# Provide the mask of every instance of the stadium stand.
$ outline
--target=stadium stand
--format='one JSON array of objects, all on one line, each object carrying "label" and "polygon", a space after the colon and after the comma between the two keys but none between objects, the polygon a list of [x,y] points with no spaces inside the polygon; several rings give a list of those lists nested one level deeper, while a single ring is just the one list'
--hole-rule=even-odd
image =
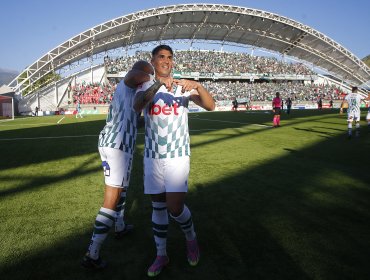
[{"label": "stadium stand", "polygon": [[109,104],[112,100],[115,88],[114,82],[110,83],[88,83],[90,84],[85,83],[72,85],[71,84],[68,90],[72,93],[72,101],[74,105],[78,102],[81,104]]},{"label": "stadium stand", "polygon": [[[313,103],[320,97],[324,100],[340,100],[342,97],[342,90],[333,85],[325,84],[314,84],[308,77],[316,74],[301,63],[288,63],[280,61],[273,57],[250,56],[250,54],[200,50],[196,51],[186,50],[176,52],[176,73],[182,76],[186,75],[191,78],[194,73],[203,73],[201,82],[213,95],[218,105],[230,104],[233,99],[237,98],[238,102],[242,104],[247,104],[251,102],[264,102],[271,101],[277,91],[279,91],[283,100],[289,97],[295,102],[304,102],[309,101]],[[103,90],[100,88],[92,90],[90,86],[75,85],[73,99],[74,104],[78,100],[84,104],[107,104],[111,98],[114,91],[114,85],[102,86],[110,89],[102,96]],[[124,74],[136,60],[150,60],[150,52],[144,51],[138,51],[132,56],[120,57],[114,58],[107,56],[104,59],[104,64],[107,76],[111,74]],[[241,73],[256,74],[263,74],[255,80],[247,79],[242,79]],[[239,79],[219,79],[225,74],[231,75],[239,77]],[[274,75],[282,76],[286,78],[282,80],[274,79]],[[291,75],[295,76],[295,80],[289,80]],[[213,79],[216,75],[218,79]],[[267,81],[266,76],[270,77]]]},{"label": "stadium stand", "polygon": [[271,101],[275,95],[276,92],[280,92],[282,98],[284,99],[290,97],[295,101],[299,102],[302,101],[311,101],[316,100],[319,96],[326,100],[341,100],[341,91],[334,86],[325,85],[307,84],[295,82],[281,82],[277,83],[269,82],[256,83],[238,82],[222,82],[206,81],[202,83],[210,92],[214,93],[214,97],[216,101],[221,101],[226,100],[231,102],[236,96],[237,100],[247,98],[251,101]]},{"label": "stadium stand", "polygon": [[[277,74],[306,75],[316,75],[302,63],[287,63],[282,61],[278,61],[275,57],[252,56],[245,53],[222,52],[218,51],[202,50],[192,51],[194,50],[185,50],[183,51],[177,51],[175,59],[175,69],[183,74],[194,72],[198,72],[202,74],[208,74],[221,73],[235,75],[240,75],[241,73],[262,74],[266,75]],[[150,52],[141,51],[137,51],[134,56],[111,58],[107,56],[104,59],[104,63],[106,68],[107,74],[115,74],[121,72],[126,72],[134,62],[141,59],[146,60],[150,60]]]},{"label": "stadium stand", "polygon": [[[261,109],[265,108],[271,101],[277,91],[279,91],[283,100],[290,97],[294,103],[316,104],[317,99],[321,97],[326,104],[331,100],[338,102],[343,97],[342,89],[328,83],[322,84],[314,83],[315,74],[302,63],[287,63],[272,57],[253,56],[243,53],[195,50],[176,51],[175,61],[176,65],[175,75],[189,79],[197,79],[211,92],[218,106],[230,108],[232,100],[236,98],[239,104],[249,108],[256,109],[252,105],[259,104]],[[61,96],[66,96],[67,102],[56,107],[73,112],[77,103],[83,104],[85,110],[96,112],[95,108],[98,108],[100,113],[105,113],[114,93],[117,82],[124,76],[127,70],[138,60],[150,60],[150,51],[137,51],[133,56],[110,57],[105,55],[102,65],[93,70],[94,79],[91,79],[91,72],[87,70],[77,76],[68,78],[69,82],[61,83],[58,87]],[[23,101],[32,104],[40,104],[42,109],[48,110],[54,106],[54,96],[48,93],[55,86],[51,86],[40,91],[38,96],[39,102],[33,100],[36,96],[26,96]]]}]

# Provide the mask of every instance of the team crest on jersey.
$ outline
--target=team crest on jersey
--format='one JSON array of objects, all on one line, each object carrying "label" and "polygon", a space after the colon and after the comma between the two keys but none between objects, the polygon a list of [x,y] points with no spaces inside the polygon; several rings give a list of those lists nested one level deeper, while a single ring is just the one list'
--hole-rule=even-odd
[{"label": "team crest on jersey", "polygon": [[160,100],[162,100],[166,105],[171,106],[175,104],[176,104],[180,107],[188,107],[188,98],[181,96],[176,97],[173,95],[169,93],[163,92],[158,92],[155,96],[153,102],[153,103],[157,103]]},{"label": "team crest on jersey", "polygon": [[110,176],[110,167],[108,163],[106,162],[108,161],[103,161],[102,164],[104,171],[104,175],[106,176]]}]

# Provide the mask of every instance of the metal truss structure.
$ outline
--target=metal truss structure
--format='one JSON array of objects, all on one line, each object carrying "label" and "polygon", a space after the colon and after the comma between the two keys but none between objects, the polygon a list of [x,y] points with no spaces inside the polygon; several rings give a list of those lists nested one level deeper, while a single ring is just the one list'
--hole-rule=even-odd
[{"label": "metal truss structure", "polygon": [[173,40],[185,40],[195,42],[199,40],[216,41],[222,44],[228,43],[253,46],[266,49],[303,60],[328,71],[338,78],[351,84],[360,85],[370,81],[370,69],[357,57],[338,43],[316,30],[310,27],[288,18],[268,12],[244,7],[216,4],[185,4],[160,7],[137,12],[108,21],[83,32],[73,37],[47,53],[27,68],[9,84],[19,94],[45,75],[84,59],[92,59],[96,55],[117,48]]}]

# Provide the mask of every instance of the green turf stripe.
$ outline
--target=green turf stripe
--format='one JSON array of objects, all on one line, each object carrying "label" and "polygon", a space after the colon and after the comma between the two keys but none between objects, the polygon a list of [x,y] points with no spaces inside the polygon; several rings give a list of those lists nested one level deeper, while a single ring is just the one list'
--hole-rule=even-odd
[{"label": "green turf stripe", "polygon": [[160,230],[167,230],[168,228],[168,224],[157,224],[153,222],[152,221],[152,225],[153,229]]},{"label": "green turf stripe", "polygon": [[113,221],[114,222],[115,221],[114,217],[113,217],[107,213],[101,211],[100,210],[98,214],[103,216]]},{"label": "green turf stripe", "polygon": [[106,224],[99,221],[95,221],[94,227],[108,227],[110,226]]},{"label": "green turf stripe", "polygon": [[159,232],[153,229],[153,232],[154,236],[161,238],[166,238],[167,236],[167,231],[165,232]]},{"label": "green turf stripe", "polygon": [[179,224],[182,226],[184,226],[190,223],[192,223],[192,218],[190,217],[187,221],[182,223],[180,222]]},{"label": "green turf stripe", "polygon": [[106,228],[94,228],[94,234],[103,234],[108,233],[110,229],[109,227],[104,227]]}]

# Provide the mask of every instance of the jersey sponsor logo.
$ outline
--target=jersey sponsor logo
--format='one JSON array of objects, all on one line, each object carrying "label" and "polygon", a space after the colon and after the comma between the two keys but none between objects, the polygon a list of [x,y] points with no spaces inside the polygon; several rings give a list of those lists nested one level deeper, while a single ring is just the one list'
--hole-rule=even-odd
[{"label": "jersey sponsor logo", "polygon": [[149,112],[150,115],[161,115],[159,114],[167,115],[171,115],[172,111],[174,115],[179,115],[178,111],[177,110],[179,107],[177,103],[175,103],[171,106],[169,106],[166,104],[162,106],[158,104],[152,104],[152,105]]},{"label": "jersey sponsor logo", "polygon": [[[150,108],[149,113],[151,115],[161,115],[159,114],[167,115],[171,115],[173,111],[174,116],[175,115],[179,115],[178,110],[179,107],[188,107],[188,102],[187,98],[183,97],[176,97],[168,93],[160,92],[155,95],[155,96],[152,104]],[[160,100],[162,100],[165,104],[162,106],[158,104],[155,104]]]}]

